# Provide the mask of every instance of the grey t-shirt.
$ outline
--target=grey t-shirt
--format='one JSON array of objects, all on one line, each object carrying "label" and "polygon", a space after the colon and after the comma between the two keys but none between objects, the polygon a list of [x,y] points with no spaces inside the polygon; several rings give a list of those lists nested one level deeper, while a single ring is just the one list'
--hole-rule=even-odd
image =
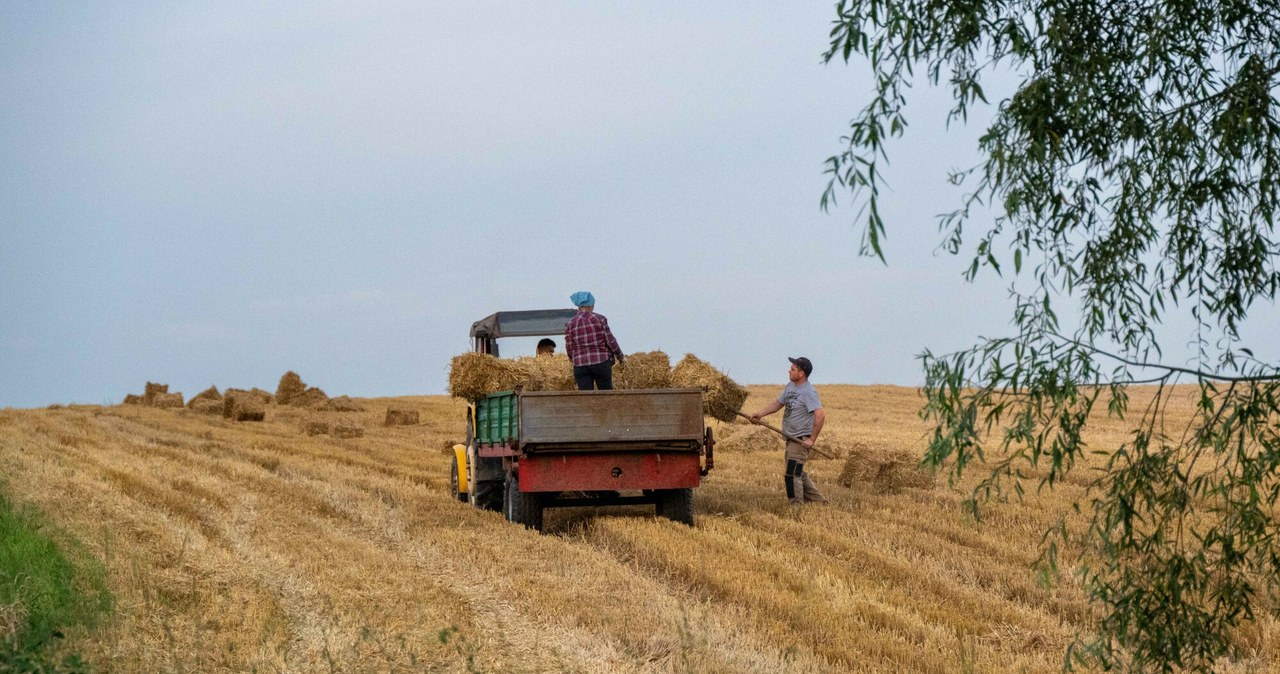
[{"label": "grey t-shirt", "polygon": [[785,407],[782,429],[785,433],[800,438],[811,435],[813,431],[814,412],[822,407],[817,391],[811,383],[807,381],[799,385],[789,381],[777,401]]}]

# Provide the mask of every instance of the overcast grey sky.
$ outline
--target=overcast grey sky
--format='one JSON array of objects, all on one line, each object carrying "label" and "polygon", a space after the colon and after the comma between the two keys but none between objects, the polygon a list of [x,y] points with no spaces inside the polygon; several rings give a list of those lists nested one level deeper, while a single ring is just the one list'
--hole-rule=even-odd
[{"label": "overcast grey sky", "polygon": [[288,368],[334,395],[367,396],[444,393],[449,358],[467,349],[470,322],[498,310],[567,307],[571,292],[590,289],[626,351],[694,352],[744,383],[784,383],[789,355],[809,355],[817,383],[921,383],[917,353],[957,348],[1007,325],[1005,282],[961,283],[962,261],[936,253],[936,214],[953,208],[959,195],[945,183],[948,170],[973,164],[976,129],[944,130],[946,92],[917,92],[908,137],[895,145],[885,212],[890,223],[889,266],[859,257],[852,209],[821,213],[822,167],[870,89],[862,68],[820,64],[833,12],[831,3],[558,3],[286,2],[61,3],[0,0],[0,397],[0,406],[116,402],[151,379],[191,395],[210,385],[272,388]]}]

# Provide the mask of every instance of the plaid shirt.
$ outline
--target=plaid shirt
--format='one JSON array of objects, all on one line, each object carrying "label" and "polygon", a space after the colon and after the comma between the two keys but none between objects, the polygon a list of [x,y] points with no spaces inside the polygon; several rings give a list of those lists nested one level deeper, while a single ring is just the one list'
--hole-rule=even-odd
[{"label": "plaid shirt", "polygon": [[621,356],[622,352],[608,326],[606,317],[594,312],[580,311],[566,324],[565,345],[567,354],[574,366],[587,366],[607,361],[614,355]]}]

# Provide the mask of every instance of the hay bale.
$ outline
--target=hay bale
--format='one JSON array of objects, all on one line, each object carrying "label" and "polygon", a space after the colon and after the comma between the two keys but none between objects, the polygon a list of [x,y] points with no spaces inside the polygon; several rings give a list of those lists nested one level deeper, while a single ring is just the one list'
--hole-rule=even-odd
[{"label": "hay bale", "polygon": [[258,399],[262,404],[266,405],[271,403],[273,399],[273,395],[269,392],[255,386],[254,388],[250,389],[248,393]]},{"label": "hay bale", "polygon": [[323,409],[327,411],[346,412],[361,412],[365,410],[348,396],[343,395],[335,398],[330,399],[323,405]]},{"label": "hay bale", "polygon": [[282,405],[289,405],[294,397],[304,392],[307,388],[298,374],[292,371],[287,371],[280,379],[275,396],[275,403]]},{"label": "hay bale", "polygon": [[362,437],[364,434],[364,427],[354,422],[344,420],[334,423],[331,427],[332,434],[336,437],[345,439]]},{"label": "hay bale", "polygon": [[734,426],[715,446],[716,452],[747,453],[769,451],[782,449],[785,445],[781,436],[762,426],[748,425],[744,426]]},{"label": "hay bale", "polygon": [[613,368],[613,381],[615,389],[624,390],[670,388],[672,380],[670,357],[663,351],[652,351],[627,355],[624,361]]},{"label": "hay bale", "polygon": [[168,384],[163,384],[155,383],[148,381],[145,386],[144,400],[146,405],[152,405],[156,396],[163,393],[168,393]]},{"label": "hay bale", "polygon": [[193,399],[188,405],[188,409],[197,413],[213,415],[219,415],[223,414],[224,402],[220,396],[218,400],[208,399]]},{"label": "hay bale", "polygon": [[302,392],[291,397],[288,404],[292,406],[299,407],[314,408],[323,405],[328,402],[329,398],[324,391],[316,387],[309,387]]},{"label": "hay bale", "polygon": [[743,387],[707,363],[688,353],[673,369],[671,376],[672,386],[680,388],[703,388],[704,414],[723,421],[733,420],[748,396],[748,391]]},{"label": "hay bale", "polygon": [[224,392],[222,414],[224,418],[231,418],[236,398],[248,395],[248,391],[243,389],[229,388]]},{"label": "hay bale", "polygon": [[304,420],[302,426],[303,432],[308,436],[324,435],[330,433],[330,424],[328,420],[312,417]]},{"label": "hay bale", "polygon": [[517,358],[510,362],[521,370],[521,383],[526,391],[564,391],[575,390],[576,386],[573,376],[573,366],[566,354],[529,356]]},{"label": "hay bale", "polygon": [[879,451],[869,449],[859,443],[852,443],[847,458],[837,482],[846,487],[852,487],[856,484],[868,485],[875,491],[881,493],[896,493],[905,488],[932,489],[936,486],[933,474],[927,469],[919,465],[919,458],[909,452],[901,450]]},{"label": "hay bale", "polygon": [[151,405],[158,408],[180,408],[184,407],[183,395],[179,392],[171,393],[163,392],[159,392],[154,394]]},{"label": "hay bale", "polygon": [[223,402],[223,396],[214,385],[199,393],[190,400],[187,404],[189,408],[195,410],[198,405],[207,401],[211,401],[217,403],[219,411]]},{"label": "hay bale", "polygon": [[251,395],[246,391],[233,397],[228,395],[228,399],[232,400],[232,405],[229,416],[234,421],[263,421],[265,417],[265,406],[258,397]]},{"label": "hay bale", "polygon": [[455,356],[451,361],[449,380],[449,388],[451,396],[472,400],[500,391],[512,390],[518,386],[524,387],[530,375],[530,371],[512,361],[502,360],[488,354],[472,352]]},{"label": "hay bale", "polygon": [[126,394],[122,404],[129,405],[141,405],[146,403],[144,396],[132,394]]},{"label": "hay bale", "polygon": [[411,425],[417,425],[419,422],[419,412],[416,410],[412,410],[393,408],[387,408],[384,426]]}]

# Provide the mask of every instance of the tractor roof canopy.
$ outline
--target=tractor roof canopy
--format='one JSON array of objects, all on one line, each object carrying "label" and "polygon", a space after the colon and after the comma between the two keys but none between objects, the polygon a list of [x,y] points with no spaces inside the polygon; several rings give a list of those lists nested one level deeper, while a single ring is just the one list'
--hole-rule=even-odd
[{"label": "tractor roof canopy", "polygon": [[565,325],[576,313],[576,309],[553,309],[545,310],[507,311],[497,312],[472,324],[470,334],[472,338],[494,340],[505,337],[525,337],[563,335],[565,331]]}]

